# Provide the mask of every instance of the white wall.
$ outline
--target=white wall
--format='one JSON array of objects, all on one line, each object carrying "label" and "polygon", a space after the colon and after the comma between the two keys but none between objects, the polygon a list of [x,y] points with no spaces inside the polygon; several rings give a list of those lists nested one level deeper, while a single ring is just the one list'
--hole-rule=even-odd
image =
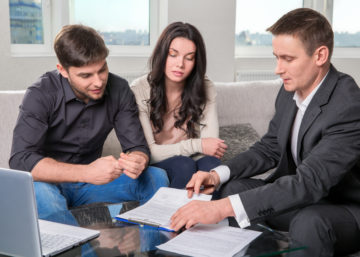
[{"label": "white wall", "polygon": [[[200,30],[205,40],[208,54],[208,76],[214,80],[221,81],[232,81],[234,77],[234,37],[235,25],[233,21],[235,20],[235,0],[220,1],[218,0],[182,0],[180,1],[168,1],[168,22],[179,21],[185,21],[193,24]],[[55,56],[37,57],[11,57],[10,45],[9,7],[7,0],[1,0],[0,5],[0,76],[1,80],[0,87],[1,90],[9,90],[22,89],[26,88],[34,82],[40,75],[49,70],[55,69],[57,61]],[[107,58],[111,72],[122,74],[140,72],[146,72],[148,57],[123,57],[116,56]]]},{"label": "white wall", "polygon": [[210,78],[215,81],[233,81],[234,77],[234,62],[235,40],[235,15],[236,9],[235,0],[185,0],[171,1],[168,2],[169,7],[168,14],[169,23],[176,21],[182,21],[191,23],[199,29],[204,38],[207,50],[207,61],[208,65],[207,72]]},{"label": "white wall", "polygon": [[[188,22],[196,26],[203,35],[207,49],[208,65],[207,73],[210,78],[215,81],[233,81],[235,70],[273,70],[275,66],[275,61],[273,57],[265,58],[234,58],[234,49],[236,0],[159,0],[162,1],[167,1],[167,15],[165,24],[176,21],[181,21]],[[1,0],[0,5],[0,90],[6,90],[25,89],[30,85],[42,74],[46,71],[54,69],[57,61],[55,56],[33,57],[11,57],[10,46],[9,8],[7,0]],[[142,73],[146,72],[147,68],[147,56],[141,57],[123,57],[116,56],[108,58],[109,67],[112,72],[119,74],[133,73],[137,72]],[[333,62],[338,69],[351,75],[360,83],[360,73],[358,72],[360,65],[360,58],[333,58]]]},{"label": "white wall", "polygon": [[332,59],[332,63],[333,63],[337,70],[348,74],[352,76],[355,80],[357,83],[359,87],[360,85],[360,57],[356,58],[344,58],[336,57]]}]

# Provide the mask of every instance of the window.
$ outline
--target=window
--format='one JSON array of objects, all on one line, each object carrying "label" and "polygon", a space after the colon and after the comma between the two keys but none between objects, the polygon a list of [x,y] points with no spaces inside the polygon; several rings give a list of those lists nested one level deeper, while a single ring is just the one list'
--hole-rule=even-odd
[{"label": "window", "polygon": [[149,28],[149,0],[107,0],[106,5],[104,5],[104,1],[100,0],[72,0],[71,10],[71,23],[79,23],[93,27],[103,35],[106,44],[111,45],[150,45]]},{"label": "window", "polygon": [[[236,47],[235,54],[239,56],[249,55],[253,56],[258,54],[262,55],[264,47],[269,48],[272,42],[272,37],[270,33],[266,32],[266,29],[274,23],[283,15],[287,12],[293,9],[298,8],[303,6],[303,0],[289,0],[285,1],[281,0],[275,0],[271,1],[265,0],[256,0],[252,1],[246,0],[237,0],[236,13],[236,24],[235,47]],[[267,52],[271,52],[268,48]]]},{"label": "window", "polygon": [[18,0],[10,0],[9,5],[10,17],[11,39],[11,44],[43,44],[44,42],[43,22],[42,15],[42,4],[41,0],[20,1]]},{"label": "window", "polygon": [[43,54],[51,49],[50,44],[50,38],[49,31],[50,27],[49,16],[50,11],[48,3],[49,0],[9,0],[10,33],[11,39],[11,52],[21,54],[31,52],[41,53]]},{"label": "window", "polygon": [[12,54],[21,56],[32,55],[53,55],[52,45],[54,38],[63,25],[70,24],[79,23],[93,27],[103,35],[104,39],[110,50],[110,55],[137,55],[146,56],[150,54],[152,49],[159,34],[159,23],[164,22],[164,12],[165,8],[160,8],[160,0],[108,0],[106,1],[98,0],[9,0],[11,35],[11,44]]},{"label": "window", "polygon": [[360,10],[360,2],[357,0],[334,0],[333,13],[333,18],[334,42],[334,47],[360,47],[360,20],[358,15],[358,10]]}]

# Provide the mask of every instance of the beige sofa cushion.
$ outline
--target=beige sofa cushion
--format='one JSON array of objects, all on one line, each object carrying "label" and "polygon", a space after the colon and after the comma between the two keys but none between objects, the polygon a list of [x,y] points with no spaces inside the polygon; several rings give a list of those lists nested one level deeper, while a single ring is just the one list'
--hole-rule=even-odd
[{"label": "beige sofa cushion", "polygon": [[275,80],[238,82],[226,83],[216,82],[215,84],[217,92],[217,102],[219,122],[220,126],[236,124],[250,123],[254,129],[258,132],[259,136],[262,136],[267,130],[269,122],[273,116],[275,111],[274,105],[277,94],[282,84],[282,79],[277,79]]}]

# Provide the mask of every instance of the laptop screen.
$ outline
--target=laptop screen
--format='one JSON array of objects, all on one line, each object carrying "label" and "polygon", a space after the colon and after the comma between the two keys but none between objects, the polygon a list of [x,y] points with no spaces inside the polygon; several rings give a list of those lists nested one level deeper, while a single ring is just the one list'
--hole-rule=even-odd
[{"label": "laptop screen", "polygon": [[41,256],[41,251],[38,225],[36,204],[33,186],[33,180],[31,174],[28,172],[11,170],[0,168],[0,204],[1,208],[0,217],[0,252],[8,255],[31,256]]}]

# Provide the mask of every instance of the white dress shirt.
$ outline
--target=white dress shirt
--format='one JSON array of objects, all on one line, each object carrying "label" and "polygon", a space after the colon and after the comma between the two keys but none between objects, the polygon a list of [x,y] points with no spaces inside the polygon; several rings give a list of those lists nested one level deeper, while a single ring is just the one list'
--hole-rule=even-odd
[{"label": "white dress shirt", "polygon": [[[303,116],[305,112],[313,97],[327,76],[327,73],[322,80],[311,92],[302,102],[302,100],[296,91],[293,98],[295,101],[298,109],[293,125],[292,129],[291,144],[291,150],[293,158],[297,166],[297,143],[298,135]],[[228,197],[230,201],[235,214],[235,218],[241,228],[247,227],[251,225],[248,217],[245,210],[242,202],[238,194],[235,194]],[[228,181],[230,177],[230,170],[228,166],[224,165],[220,165],[214,169],[220,177],[220,185]]]},{"label": "white dress shirt", "polygon": [[293,125],[292,129],[291,142],[291,150],[293,159],[296,165],[298,164],[297,161],[297,147],[298,135],[301,123],[305,112],[313,97],[326,77],[326,75],[321,82],[317,85],[305,99],[302,99],[296,91],[292,99],[294,100],[296,104],[298,109]]}]

